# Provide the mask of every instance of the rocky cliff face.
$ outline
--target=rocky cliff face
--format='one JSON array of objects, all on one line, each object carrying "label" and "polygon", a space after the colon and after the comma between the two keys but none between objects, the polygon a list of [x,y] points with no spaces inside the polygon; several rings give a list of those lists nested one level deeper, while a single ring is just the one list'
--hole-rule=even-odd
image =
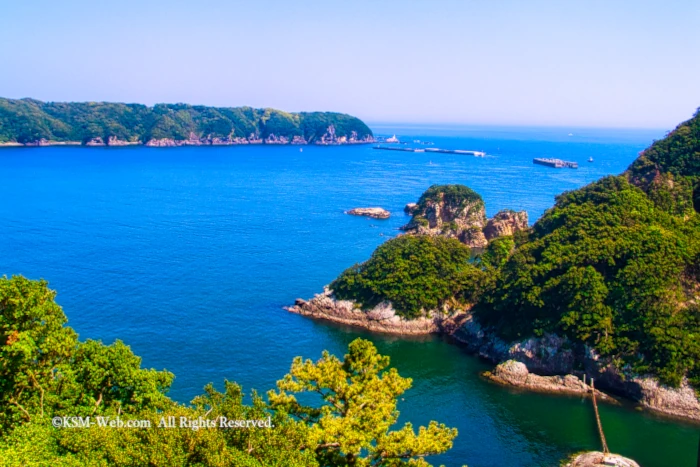
[{"label": "rocky cliff face", "polygon": [[426,235],[439,235],[452,238],[457,238],[468,246],[475,248],[484,248],[488,243],[482,231],[487,222],[484,202],[480,196],[465,186],[457,185],[447,185],[445,186],[434,186],[424,193],[413,211],[413,219],[401,229],[411,234]]},{"label": "rocky cliff face", "polygon": [[502,210],[491,219],[487,219],[483,199],[477,193],[463,185],[445,185],[443,186],[433,186],[423,194],[418,202],[409,204],[405,207],[405,212],[413,215],[412,220],[401,229],[410,234],[441,236],[456,238],[471,248],[483,248],[487,246],[489,240],[506,235],[511,235],[516,231],[528,228],[528,217],[525,211],[517,212],[510,210]]},{"label": "rocky cliff face", "polygon": [[491,240],[498,237],[512,235],[518,231],[528,229],[528,218],[526,210],[518,212],[511,210],[501,210],[493,218],[489,219],[483,230],[483,232],[487,240]]}]

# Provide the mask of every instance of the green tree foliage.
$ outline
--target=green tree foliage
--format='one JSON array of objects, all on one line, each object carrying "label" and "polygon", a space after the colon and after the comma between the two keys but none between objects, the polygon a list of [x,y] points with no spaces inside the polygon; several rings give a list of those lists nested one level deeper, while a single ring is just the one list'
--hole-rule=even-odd
[{"label": "green tree foliage", "polygon": [[429,202],[437,202],[444,201],[445,205],[456,206],[463,206],[469,203],[475,203],[479,206],[483,206],[483,200],[481,196],[473,190],[464,185],[458,184],[450,185],[433,185],[424,192],[418,200],[416,212],[424,212]]},{"label": "green tree foliage", "polygon": [[628,170],[633,177],[653,177],[657,171],[682,177],[686,176],[695,177],[700,176],[700,109],[698,109],[693,118],[679,125],[663,139],[655,142],[647,149],[642,152]]},{"label": "green tree foliage", "polygon": [[[120,341],[108,346],[93,340],[79,341],[45,281],[34,281],[18,276],[0,280],[0,467],[52,465],[70,466],[237,467],[322,467],[336,465],[367,465],[367,451],[372,453],[373,465],[394,466],[402,464],[428,466],[422,457],[449,449],[456,432],[434,422],[415,433],[409,424],[397,431],[389,431],[397,417],[396,398],[410,387],[410,381],[399,376],[369,342],[358,340],[352,343],[344,364],[324,352],[324,372],[296,358],[291,371],[279,384],[280,392],[270,392],[269,402],[253,392],[250,403],[245,403],[241,386],[227,381],[222,393],[210,385],[187,406],[174,402],[165,395],[173,378],[170,373],[141,368],[141,361]],[[150,428],[118,428],[96,425],[88,427],[59,429],[52,426],[52,417],[99,416],[125,423],[136,420],[150,421]],[[314,384],[327,394],[315,406],[303,407],[284,391],[305,391]],[[269,423],[269,427],[223,428],[219,425],[223,416],[228,420],[258,420]],[[189,420],[212,420],[215,426],[180,427],[180,417]],[[166,417],[174,417],[177,428],[167,428],[161,424]],[[341,451],[325,445],[323,439],[344,444]],[[302,421],[298,418],[305,413],[313,414],[315,418]],[[336,459],[343,464],[332,463],[330,459]]]},{"label": "green tree foliage", "polygon": [[456,239],[437,237],[404,235],[388,241],[377,249],[369,260],[344,271],[330,286],[337,298],[355,300],[364,308],[369,309],[384,301],[391,302],[399,315],[408,318],[418,317],[431,310],[439,309],[456,301],[460,304],[465,304],[472,300],[481,279],[481,271],[470,263],[471,250]]},{"label": "green tree foliage", "polygon": [[693,118],[679,125],[663,139],[655,142],[641,154],[629,168],[627,174],[636,185],[644,189],[655,203],[667,211],[676,214],[686,214],[693,209],[700,213],[700,108]]},{"label": "green tree foliage", "polygon": [[49,417],[70,407],[73,415],[90,415],[116,412],[132,413],[148,406],[157,406],[166,401],[165,394],[172,380],[171,373],[140,369],[140,359],[119,341],[109,346],[93,341],[79,342],[74,331],[65,325],[66,319],[61,308],[54,302],[55,292],[49,290],[45,281],[31,281],[19,275],[10,279],[0,278],[0,431],[21,421],[28,422],[37,417]]},{"label": "green tree foliage", "polygon": [[191,133],[198,137],[247,137],[252,134],[265,138],[271,134],[291,138],[296,135],[303,136],[310,142],[320,138],[326,131],[329,125],[335,125],[336,135],[349,137],[354,130],[360,138],[373,135],[371,131],[360,119],[344,114],[323,112],[308,112],[293,114],[273,109],[255,109],[248,107],[220,108],[179,104],[159,104],[152,107],[136,104],[108,103],[100,102],[66,103],[43,102],[31,99],[16,100],[0,98],[0,142],[32,142],[42,139],[54,141],[71,141],[86,142],[98,136],[105,141],[112,136],[131,142],[145,142],[151,139],[171,138],[177,140],[189,139]]},{"label": "green tree foliage", "polygon": [[[408,378],[402,378],[394,368],[386,370],[389,365],[389,358],[378,354],[373,344],[367,340],[357,339],[350,344],[349,352],[342,361],[326,352],[317,363],[299,358],[293,361],[291,372],[278,382],[278,391],[271,391],[268,395],[271,407],[291,415],[298,420],[306,439],[304,448],[315,452],[320,464],[326,466],[370,466],[385,467],[405,465],[429,466],[423,457],[443,453],[451,448],[453,439],[457,436],[457,431],[432,421],[428,427],[420,427],[417,434],[409,422],[397,430],[393,430],[399,415],[396,409],[397,398],[410,388],[412,381]],[[309,393],[320,397],[322,404],[308,406],[300,404],[294,393]]]}]

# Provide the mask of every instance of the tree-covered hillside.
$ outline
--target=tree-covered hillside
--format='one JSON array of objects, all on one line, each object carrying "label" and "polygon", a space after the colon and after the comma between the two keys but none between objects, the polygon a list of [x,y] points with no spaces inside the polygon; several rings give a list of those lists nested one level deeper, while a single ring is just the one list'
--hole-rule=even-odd
[{"label": "tree-covered hillside", "polygon": [[256,109],[248,107],[221,108],[180,104],[159,104],[152,107],[138,104],[131,104],[96,102],[71,103],[43,102],[32,99],[0,99],[0,142],[28,143],[43,140],[62,142],[71,141],[84,143],[95,138],[102,138],[105,142],[111,137],[130,142],[146,142],[152,139],[162,139],[187,140],[192,134],[197,138],[247,138],[252,134],[264,140],[271,135],[282,136],[290,140],[295,136],[302,137],[309,143],[319,140],[332,124],[337,136],[351,138],[354,132],[360,140],[372,136],[372,132],[361,120],[345,114],[325,112],[288,113],[273,109]]},{"label": "tree-covered hillside", "polygon": [[384,301],[391,302],[399,316],[410,319],[421,316],[427,311],[441,308],[446,305],[470,304],[475,292],[474,287],[479,281],[481,271],[470,263],[470,249],[456,239],[425,236],[400,236],[379,246],[368,261],[350,268],[343,272],[330,286],[337,298],[354,300],[365,309],[371,308]]}]

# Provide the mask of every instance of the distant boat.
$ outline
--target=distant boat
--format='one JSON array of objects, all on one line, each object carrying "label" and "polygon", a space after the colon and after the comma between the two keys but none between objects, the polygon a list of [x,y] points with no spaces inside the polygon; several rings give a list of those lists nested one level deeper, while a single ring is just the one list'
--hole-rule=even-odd
[{"label": "distant boat", "polygon": [[299,151],[302,152],[303,152],[303,148],[300,148]]},{"label": "distant boat", "polygon": [[593,162],[594,161],[592,157],[589,157],[588,162]]},{"label": "distant boat", "polygon": [[568,136],[573,136],[573,133],[569,133]]},{"label": "distant boat", "polygon": [[398,143],[400,142],[396,135],[394,135],[391,137],[386,139],[386,142],[389,143]]}]

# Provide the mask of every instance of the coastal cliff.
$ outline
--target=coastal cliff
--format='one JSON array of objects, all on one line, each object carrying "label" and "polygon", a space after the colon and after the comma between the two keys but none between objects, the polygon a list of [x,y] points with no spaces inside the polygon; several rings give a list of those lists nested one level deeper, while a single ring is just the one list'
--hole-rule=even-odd
[{"label": "coastal cliff", "polygon": [[464,185],[433,185],[420,198],[417,203],[406,204],[405,212],[413,216],[410,222],[401,228],[408,234],[417,235],[443,236],[449,238],[455,238],[471,248],[485,248],[490,240],[501,236],[512,235],[517,231],[528,229],[528,217],[525,211],[517,212],[510,210],[502,210],[491,219],[487,219],[484,201],[480,195]]},{"label": "coastal cliff", "polygon": [[373,135],[367,124],[356,118],[342,113],[318,112],[289,113],[273,109],[255,109],[248,107],[223,108],[174,104],[158,104],[152,107],[136,104],[109,103],[101,102],[69,103],[44,102],[32,99],[0,99],[0,147],[15,147],[28,146],[37,147],[62,145],[111,146],[143,145],[151,147],[207,146],[254,144],[306,144],[331,145],[374,143]]}]

